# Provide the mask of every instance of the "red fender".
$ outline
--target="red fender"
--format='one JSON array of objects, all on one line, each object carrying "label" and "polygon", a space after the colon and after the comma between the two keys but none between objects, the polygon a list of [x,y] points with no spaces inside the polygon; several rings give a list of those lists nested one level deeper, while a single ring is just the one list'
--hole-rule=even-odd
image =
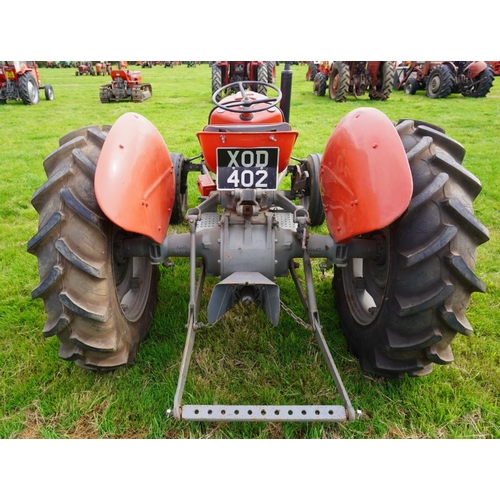
[{"label": "red fender", "polygon": [[151,122],[139,114],[130,112],[121,116],[111,128],[105,141],[97,164],[95,178],[95,192],[98,203],[105,215],[114,223],[125,230],[147,236],[159,243],[163,241],[168,228],[175,196],[175,179],[173,167],[168,149],[160,133]]},{"label": "red fender", "polygon": [[485,61],[474,61],[465,68],[469,71],[469,76],[473,79],[486,69],[487,65]]},{"label": "red fender", "polygon": [[405,151],[400,138],[392,122],[380,111],[374,108],[360,108],[350,112],[339,122],[330,137],[322,157],[319,180],[322,199],[326,215],[326,221],[329,232],[336,242],[344,242],[355,236],[383,228],[390,224],[406,210],[411,199],[413,187],[412,177]]}]

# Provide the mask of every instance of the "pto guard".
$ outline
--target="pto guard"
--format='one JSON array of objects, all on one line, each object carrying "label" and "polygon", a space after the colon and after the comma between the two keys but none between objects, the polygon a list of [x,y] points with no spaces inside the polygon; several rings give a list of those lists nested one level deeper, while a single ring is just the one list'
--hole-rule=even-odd
[{"label": "pto guard", "polygon": [[360,108],[350,112],[339,122],[330,137],[323,154],[319,178],[321,194],[326,216],[327,227],[333,239],[337,242],[347,242],[350,238],[386,227],[399,217],[407,208],[411,199],[413,186],[411,173],[405,151],[400,138],[393,124],[384,113],[374,108]]},{"label": "pto guard", "polygon": [[106,216],[114,223],[125,230],[146,236],[161,244],[167,231],[175,198],[175,179],[173,167],[169,152],[161,135],[151,122],[139,114],[130,112],[121,116],[111,128],[104,144],[96,167],[95,184],[96,197],[100,207]]}]

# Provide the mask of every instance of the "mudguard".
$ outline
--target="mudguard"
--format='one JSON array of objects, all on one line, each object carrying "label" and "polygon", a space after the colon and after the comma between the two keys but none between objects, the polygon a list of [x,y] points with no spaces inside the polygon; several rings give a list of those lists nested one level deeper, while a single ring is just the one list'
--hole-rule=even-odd
[{"label": "mudguard", "polygon": [[151,122],[139,114],[130,112],[121,116],[111,128],[105,141],[97,164],[95,178],[95,194],[100,207],[106,216],[114,223],[125,230],[147,236],[159,243],[163,241],[169,224],[175,197],[175,180],[173,166],[167,146],[159,132]]},{"label": "mudguard", "polygon": [[321,194],[326,216],[327,227],[333,239],[338,243],[347,241],[352,237],[380,229],[387,226],[399,217],[406,209],[411,199],[413,186],[411,173],[405,151],[399,136],[393,124],[384,113],[374,108],[360,108],[350,112],[339,122],[330,137],[322,157],[319,180]]},{"label": "mudguard", "polygon": [[474,61],[465,68],[469,71],[469,76],[473,79],[486,69],[487,65],[485,61]]}]

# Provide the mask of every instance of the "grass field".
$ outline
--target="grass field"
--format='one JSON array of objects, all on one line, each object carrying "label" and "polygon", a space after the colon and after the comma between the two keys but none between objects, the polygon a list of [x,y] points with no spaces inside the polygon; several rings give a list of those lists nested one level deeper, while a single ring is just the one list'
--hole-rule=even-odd
[{"label": "grass field", "polygon": [[[500,437],[500,348],[499,229],[500,87],[498,78],[486,99],[473,99],[455,95],[443,100],[428,99],[422,91],[413,96],[394,91],[387,102],[373,102],[366,96],[340,103],[312,95],[312,83],[305,80],[306,66],[293,66],[294,77],[290,123],[300,133],[293,156],[322,153],[331,131],[343,115],[357,107],[372,106],[383,110],[391,120],[410,118],[437,124],[468,150],[463,165],[480,179],[484,187],[475,204],[475,212],[490,231],[490,241],[478,248],[476,273],[487,285],[487,294],[473,294],[468,314],[475,333],[467,338],[458,334],[453,343],[454,363],[436,367],[427,377],[385,381],[365,373],[347,349],[334,308],[331,287],[332,273],[317,274],[317,292],[321,319],[326,336],[354,407],[363,410],[363,418],[351,424],[243,423],[188,423],[166,418],[165,411],[172,406],[184,342],[189,294],[188,261],[178,260],[173,269],[161,268],[160,299],[148,340],[142,345],[135,365],[108,374],[88,373],[58,358],[58,340],[43,338],[41,331],[46,318],[42,301],[31,301],[30,293],[39,281],[36,258],[26,252],[26,243],[37,231],[38,217],[30,202],[32,194],[46,179],[42,164],[45,157],[58,146],[58,139],[72,130],[89,125],[110,125],[127,111],[139,112],[155,124],[171,151],[194,157],[200,150],[195,134],[205,125],[211,106],[210,67],[203,63],[197,67],[143,68],[143,81],[153,84],[153,98],[137,105],[131,102],[100,104],[98,87],[110,77],[75,76],[74,69],[40,69],[42,82],[52,84],[56,99],[29,106],[10,101],[0,108],[0,228],[0,438],[379,438],[488,439]],[[304,404],[331,404],[337,394],[312,336],[283,313],[278,328],[273,328],[259,311],[237,308],[215,326],[198,334],[183,402],[193,403]],[[291,280],[279,281],[285,303],[298,303]],[[190,205],[196,204],[196,192],[191,188]]]}]

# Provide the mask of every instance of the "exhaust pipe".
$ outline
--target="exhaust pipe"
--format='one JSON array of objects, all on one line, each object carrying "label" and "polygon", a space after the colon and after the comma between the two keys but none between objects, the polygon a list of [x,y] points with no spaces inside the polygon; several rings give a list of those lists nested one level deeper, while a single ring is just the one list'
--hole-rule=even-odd
[{"label": "exhaust pipe", "polygon": [[285,62],[285,67],[281,74],[281,91],[283,95],[281,100],[280,107],[284,115],[285,122],[289,122],[290,116],[290,107],[292,84],[292,76],[293,72],[290,68],[290,62]]}]

